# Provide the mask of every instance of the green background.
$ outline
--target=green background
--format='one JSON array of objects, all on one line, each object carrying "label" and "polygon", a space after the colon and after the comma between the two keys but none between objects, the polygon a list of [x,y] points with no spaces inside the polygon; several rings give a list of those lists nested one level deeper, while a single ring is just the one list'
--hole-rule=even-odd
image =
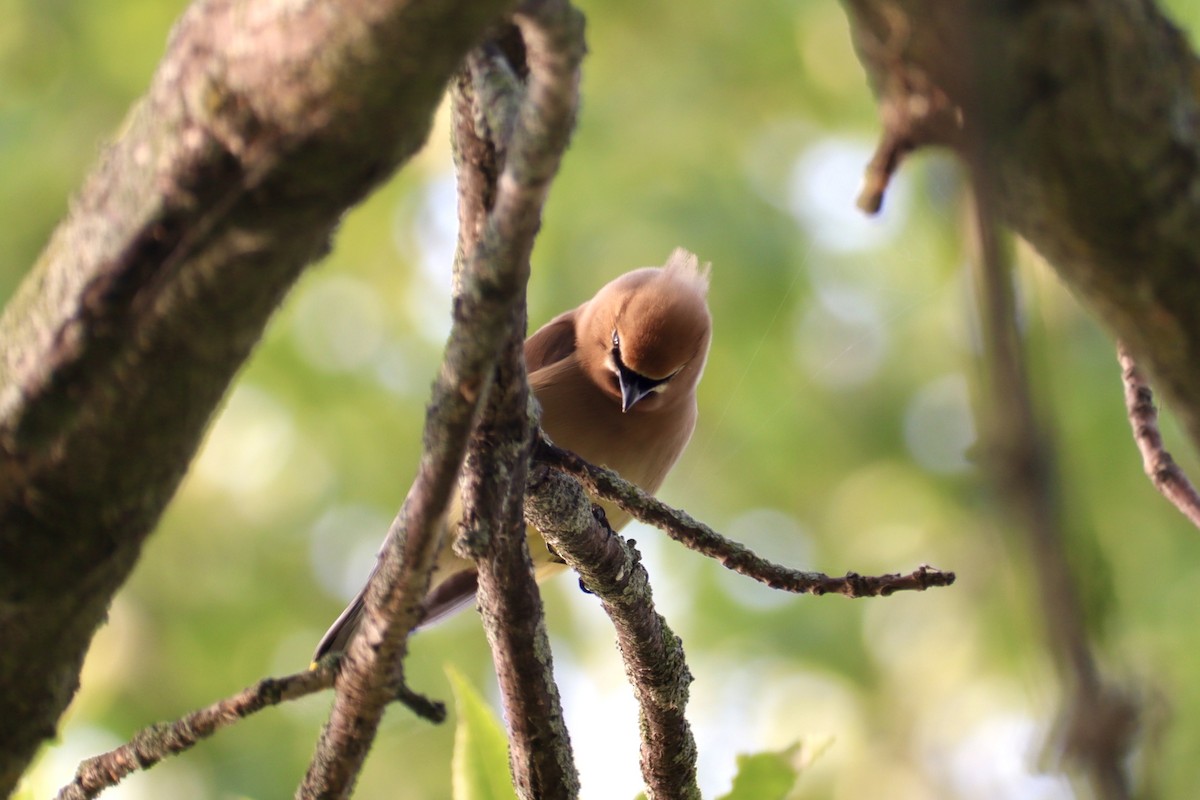
[{"label": "green background", "polygon": [[[783,749],[802,741],[797,798],[1054,798],[1071,796],[1066,781],[1043,773],[1040,746],[1053,721],[1057,695],[1026,558],[1003,525],[971,456],[970,388],[978,370],[962,175],[945,156],[919,156],[906,163],[879,219],[864,219],[852,204],[879,125],[838,5],[806,2],[648,4],[591,1],[580,126],[552,195],[534,257],[529,316],[534,326],[586,298],[606,280],[685,245],[713,264],[714,345],[700,394],[702,420],[689,450],[660,495],[765,555],[800,568],[875,574],[930,564],[959,573],[953,589],[858,601],[781,595],[728,572],[642,528],[627,528],[646,557],[659,606],[683,638],[695,678],[691,703],[705,797],[728,791],[738,753]],[[414,471],[424,405],[446,331],[455,206],[444,111],[424,153],[346,220],[331,255],[296,286],[237,382],[186,481],[95,641],[76,701],[17,796],[44,799],[69,780],[77,762],[157,720],[175,718],[265,676],[303,669],[315,642],[361,579]],[[1200,536],[1151,489],[1129,435],[1112,343],[1035,255],[1019,250],[1023,318],[1035,379],[1055,425],[1073,559],[1106,668],[1137,691],[1148,727],[1135,763],[1167,797],[1189,796],[1200,781],[1200,634],[1189,615],[1200,594]],[[9,295],[67,208],[70,196],[152,74],[181,0],[0,0],[0,299]],[[632,797],[638,790],[636,712],[599,605],[566,575],[545,587],[557,670],[588,799]],[[269,798],[291,796],[330,704],[325,694],[265,712],[106,794],[120,798]],[[398,708],[389,713],[360,783],[359,798],[449,798],[452,725],[434,728]],[[449,700],[448,664],[494,700],[494,678],[478,620],[469,612],[416,638],[408,668],[413,686]],[[1171,11],[1185,29],[1200,28],[1200,4],[1175,2]],[[1166,434],[1184,465],[1200,475],[1167,410]]]}]

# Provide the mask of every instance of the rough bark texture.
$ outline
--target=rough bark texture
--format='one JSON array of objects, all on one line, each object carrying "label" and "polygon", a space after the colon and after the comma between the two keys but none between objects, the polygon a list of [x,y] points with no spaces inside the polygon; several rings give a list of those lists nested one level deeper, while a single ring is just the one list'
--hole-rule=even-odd
[{"label": "rough bark texture", "polygon": [[654,607],[649,578],[633,545],[612,531],[598,506],[594,507],[577,481],[542,462],[531,467],[525,506],[525,518],[542,532],[550,546],[579,574],[581,585],[597,596],[613,623],[624,667],[639,706],[640,764],[650,800],[697,800],[701,797],[696,775],[697,747],[685,715],[692,675],[685,660],[682,643]]},{"label": "rough bark texture", "polygon": [[[524,360],[526,310],[523,296],[513,311],[513,323],[496,368],[489,395],[468,446],[463,479],[464,520],[456,548],[477,564],[478,582],[477,600],[495,665],[508,726],[510,767],[517,795],[522,798],[576,798],[579,793],[579,782],[553,671],[552,657],[540,596],[534,578],[522,508],[536,419],[530,412],[530,396]],[[475,50],[468,59],[470,80],[460,80],[452,93],[452,129],[459,190],[459,255],[463,260],[476,249],[499,191],[498,180],[510,148],[518,158],[527,156],[523,147],[512,148],[514,130],[525,135],[534,127],[543,133],[542,160],[555,165],[566,145],[576,115],[579,62],[583,54],[582,18],[564,2],[544,4],[536,18],[518,16],[518,24],[500,43]],[[502,49],[513,50],[514,64],[500,54]]]},{"label": "rough bark texture", "polygon": [[[435,527],[454,489],[472,428],[492,386],[493,373],[522,309],[534,237],[540,226],[542,209],[572,126],[578,61],[582,56],[582,17],[563,1],[529,0],[517,17],[534,67],[534,50],[549,54],[534,68],[516,119],[503,170],[496,182],[496,197],[470,253],[460,253],[464,260],[456,274],[453,325],[426,419],[423,453],[417,477],[391,531],[366,594],[362,627],[350,645],[338,680],[336,701],[309,770],[296,796],[300,798],[339,798],[348,796],[393,690],[395,673],[402,664],[407,636],[419,618],[415,613],[429,583],[430,561],[439,541]],[[565,57],[549,38],[578,36],[579,47]]]},{"label": "rough bark texture", "polygon": [[1200,109],[1197,62],[1184,37],[1150,0],[1014,3],[929,2],[925,0],[844,0],[857,49],[880,100],[886,129],[901,140],[900,151],[929,142],[957,145],[976,142],[1000,218],[1035,246],[1149,370],[1199,447],[1200,437],[1200,270]]},{"label": "rough bark texture", "polygon": [[334,667],[326,665],[277,679],[266,678],[232,696],[195,711],[172,723],[160,723],[143,729],[127,743],[110,751],[88,759],[80,764],[73,781],[60,791],[55,800],[91,800],[136,771],[149,769],[165,758],[185,752],[212,735],[263,709],[296,699],[330,687],[333,683]]},{"label": "rough bark texture", "polygon": [[478,566],[478,603],[496,669],[508,727],[510,767],[517,796],[525,800],[578,797],[580,788],[558,690],[553,678],[553,663],[543,610],[526,541],[526,524],[521,510],[533,433],[522,355],[524,314],[517,314],[521,318],[500,360],[488,404],[470,443],[466,465],[465,526],[460,544]]},{"label": "rough bark texture", "polygon": [[346,0],[336,3],[257,0],[199,0],[179,22],[148,94],[133,111],[0,322],[0,640],[0,797],[8,794],[42,740],[50,737],[76,686],[84,652],[114,593],[128,575],[146,538],[183,474],[213,410],[280,299],[305,265],[325,252],[341,214],[422,145],[447,79],[487,25],[506,14],[512,2]]}]

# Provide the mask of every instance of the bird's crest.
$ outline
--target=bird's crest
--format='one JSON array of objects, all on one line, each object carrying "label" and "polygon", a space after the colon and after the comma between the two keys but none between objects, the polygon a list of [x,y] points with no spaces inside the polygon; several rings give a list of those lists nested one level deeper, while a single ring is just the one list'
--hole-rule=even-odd
[{"label": "bird's crest", "polygon": [[711,268],[711,263],[701,264],[696,254],[689,251],[682,247],[677,247],[669,256],[663,267],[664,271],[676,278],[690,284],[702,295],[707,295],[709,284]]}]

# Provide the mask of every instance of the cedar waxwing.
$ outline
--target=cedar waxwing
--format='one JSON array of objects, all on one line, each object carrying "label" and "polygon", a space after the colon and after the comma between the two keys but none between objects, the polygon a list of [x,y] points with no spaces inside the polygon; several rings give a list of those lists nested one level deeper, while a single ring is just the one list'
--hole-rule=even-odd
[{"label": "cedar waxwing", "polygon": [[[649,493],[655,493],[684,449],[694,429],[697,415],[696,389],[704,368],[711,335],[711,319],[707,306],[708,264],[702,270],[696,256],[678,247],[662,268],[647,267],[626,273],[603,287],[591,300],[554,318],[526,340],[524,350],[531,387],[542,408],[541,426],[552,441],[596,465],[608,467]],[[443,540],[426,599],[423,626],[451,613],[473,599],[476,586],[474,564],[455,555],[449,542],[461,513],[461,503],[456,496],[442,521]],[[343,650],[355,631],[362,612],[364,592],[360,592],[322,638],[313,661],[328,653]],[[565,568],[531,527],[529,545],[538,581]],[[611,526],[617,531],[629,521],[629,515],[608,502],[601,502]]]}]

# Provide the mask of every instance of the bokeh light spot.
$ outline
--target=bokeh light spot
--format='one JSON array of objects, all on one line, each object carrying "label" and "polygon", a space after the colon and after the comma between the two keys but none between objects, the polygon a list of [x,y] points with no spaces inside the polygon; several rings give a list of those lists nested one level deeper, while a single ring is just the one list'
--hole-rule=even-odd
[{"label": "bokeh light spot", "polygon": [[865,167],[872,157],[872,147],[867,143],[841,138],[821,139],[805,149],[793,166],[789,205],[791,212],[817,247],[836,253],[856,252],[879,246],[895,238],[903,228],[907,215],[907,191],[903,173],[899,174],[889,187],[885,209],[876,217],[867,217],[855,204]]},{"label": "bokeh light spot", "polygon": [[316,369],[328,372],[351,372],[369,364],[382,345],[384,338],[384,307],[372,288],[358,279],[342,275],[320,276],[304,286],[296,305],[291,332],[296,349],[303,359]]},{"label": "bokeh light spot", "polygon": [[966,381],[962,375],[954,374],[939,378],[927,384],[917,392],[908,405],[904,419],[904,438],[909,451],[917,462],[926,469],[936,473],[949,474],[964,472],[973,466],[967,457],[967,450],[976,442],[976,431]]},{"label": "bokeh light spot", "polygon": [[292,419],[285,408],[265,390],[242,382],[234,390],[208,436],[194,464],[194,476],[200,483],[236,495],[252,499],[264,491],[283,471],[295,447],[296,434]]}]

